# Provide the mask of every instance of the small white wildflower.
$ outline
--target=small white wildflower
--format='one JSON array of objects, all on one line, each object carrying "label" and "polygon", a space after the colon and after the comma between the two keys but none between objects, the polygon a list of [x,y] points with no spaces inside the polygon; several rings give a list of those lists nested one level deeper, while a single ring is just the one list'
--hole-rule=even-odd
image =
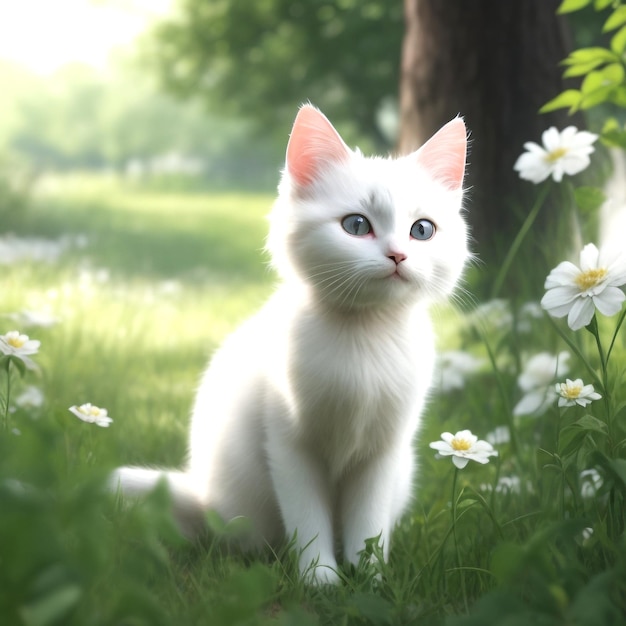
[{"label": "small white wildflower", "polygon": [[447,432],[441,434],[441,441],[432,442],[428,445],[442,456],[451,456],[454,464],[458,469],[463,469],[467,464],[471,460],[484,464],[488,463],[491,456],[497,456],[498,452],[494,450],[492,445],[486,441],[480,440],[468,430],[462,430],[454,434]]},{"label": "small white wildflower", "polygon": [[579,131],[575,126],[569,126],[560,132],[553,126],[542,133],[543,147],[534,142],[526,142],[523,147],[528,151],[519,156],[514,166],[514,170],[518,171],[520,178],[537,184],[552,176],[554,181],[560,182],[565,174],[574,175],[586,169],[590,162],[590,155],[594,150],[593,144],[599,136],[586,131]]},{"label": "small white wildflower", "polygon": [[0,336],[0,350],[3,354],[16,356],[20,357],[26,355],[36,354],[38,352],[40,345],[40,341],[35,340],[31,340],[28,336],[17,331],[9,331],[8,333]]},{"label": "small white wildflower", "polygon": [[441,391],[449,391],[453,389],[463,389],[466,377],[478,371],[484,365],[485,361],[474,356],[469,353],[461,351],[447,351],[440,354],[439,358],[441,383],[439,387]]},{"label": "small white wildflower", "polygon": [[607,316],[612,316],[619,312],[626,297],[620,287],[626,284],[626,255],[608,258],[592,243],[585,245],[580,254],[579,267],[567,261],[561,263],[551,271],[545,282],[546,292],[541,301],[541,305],[551,316],[559,318],[567,315],[569,327],[573,330],[579,330],[589,324],[596,310]]},{"label": "small white wildflower", "polygon": [[569,352],[563,351],[556,356],[546,352],[541,352],[528,359],[523,371],[518,378],[518,385],[524,394],[512,411],[514,415],[542,415],[556,397],[556,393],[552,384],[555,379],[565,375],[568,371],[568,363],[570,356]]},{"label": "small white wildflower", "polygon": [[40,388],[29,384],[22,392],[22,393],[15,398],[15,404],[20,407],[25,409],[32,408],[38,408],[42,406],[44,402],[44,395]]},{"label": "small white wildflower", "polygon": [[113,420],[107,415],[107,409],[98,407],[89,403],[78,406],[75,405],[69,408],[69,411],[73,413],[77,417],[83,421],[90,423],[94,423],[101,427],[108,427]]},{"label": "small white wildflower", "polygon": [[509,302],[504,299],[494,299],[479,305],[472,313],[470,317],[471,322],[477,327],[482,328],[485,326],[500,330],[506,330],[510,328],[513,322],[513,317]]},{"label": "small white wildflower", "polygon": [[558,406],[561,407],[575,406],[577,404],[584,407],[591,403],[593,400],[597,400],[602,397],[599,393],[595,392],[594,388],[592,384],[584,385],[582,379],[571,380],[567,378],[565,383],[556,383],[556,391],[559,396]]},{"label": "small white wildflower", "polygon": [[30,339],[28,335],[22,334],[18,331],[14,330],[0,336],[0,353],[9,356],[17,357],[22,360],[28,369],[36,369],[36,366],[29,356],[37,353],[40,346],[40,341]]},{"label": "small white wildflower", "polygon": [[505,444],[510,442],[510,431],[508,426],[503,425],[497,427],[492,431],[491,431],[485,436],[486,441],[493,445],[500,445]]},{"label": "small white wildflower", "polygon": [[603,479],[599,472],[595,469],[591,468],[592,469],[583,470],[580,474],[579,479],[581,492],[581,496],[585,499],[590,499],[595,497],[603,484]]},{"label": "small white wildflower", "polygon": [[48,328],[53,326],[59,322],[58,318],[55,317],[44,311],[25,310],[16,313],[10,314],[6,316],[21,326],[32,327]]}]

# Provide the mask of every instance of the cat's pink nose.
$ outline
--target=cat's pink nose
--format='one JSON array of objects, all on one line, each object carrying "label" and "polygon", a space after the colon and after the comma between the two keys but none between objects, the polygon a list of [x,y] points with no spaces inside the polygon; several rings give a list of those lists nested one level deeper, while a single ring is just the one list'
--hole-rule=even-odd
[{"label": "cat's pink nose", "polygon": [[406,260],[407,256],[405,253],[397,251],[392,251],[387,257],[393,260],[394,260],[396,264],[398,264],[405,260]]}]

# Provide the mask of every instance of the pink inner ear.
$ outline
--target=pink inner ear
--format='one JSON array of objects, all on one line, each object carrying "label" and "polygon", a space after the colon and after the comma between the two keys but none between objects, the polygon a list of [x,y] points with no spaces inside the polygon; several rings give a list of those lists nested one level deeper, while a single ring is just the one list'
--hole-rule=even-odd
[{"label": "pink inner ear", "polygon": [[464,177],[467,145],[467,137],[465,124],[461,118],[455,118],[444,126],[415,153],[419,164],[423,167],[437,180],[444,184],[448,189],[453,190],[459,189],[462,185]]},{"label": "pink inner ear", "polygon": [[302,186],[308,185],[315,180],[320,168],[326,164],[344,160],[349,156],[349,150],[335,129],[325,116],[317,109],[310,105],[304,105],[300,110],[294,122],[287,149],[286,162],[288,172],[297,183]]}]

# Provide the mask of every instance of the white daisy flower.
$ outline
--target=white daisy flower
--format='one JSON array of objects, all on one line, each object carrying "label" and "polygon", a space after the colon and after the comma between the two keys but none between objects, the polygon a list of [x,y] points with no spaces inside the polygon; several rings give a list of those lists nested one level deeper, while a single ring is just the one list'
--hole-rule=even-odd
[{"label": "white daisy flower", "polygon": [[586,131],[579,131],[575,126],[569,126],[560,132],[553,126],[542,133],[543,147],[534,142],[528,142],[523,145],[527,151],[520,156],[514,165],[514,170],[518,171],[521,178],[537,184],[545,180],[551,175],[554,181],[560,182],[565,174],[574,175],[586,169],[590,162],[589,156],[594,150],[593,144],[599,136]]},{"label": "white daisy flower", "polygon": [[626,284],[626,255],[621,255],[614,259],[605,258],[595,245],[590,243],[585,246],[580,254],[580,268],[568,261],[561,263],[551,271],[545,282],[546,292],[541,301],[541,305],[551,316],[559,318],[568,315],[568,326],[573,330],[578,330],[588,325],[597,309],[602,315],[611,316],[619,312],[626,297],[620,287]]},{"label": "white daisy flower", "polygon": [[576,404],[585,407],[594,400],[598,400],[602,397],[599,393],[595,392],[594,388],[592,384],[584,385],[582,379],[573,380],[567,379],[565,383],[556,383],[556,391],[559,396],[558,406],[561,407],[575,406]]},{"label": "white daisy flower", "polygon": [[436,450],[440,456],[451,456],[454,464],[458,469],[463,469],[467,464],[471,460],[484,464],[488,463],[491,456],[497,456],[498,452],[494,450],[492,445],[486,441],[480,440],[468,430],[462,430],[454,434],[447,432],[441,434],[441,441],[432,442],[428,445],[433,449]]},{"label": "white daisy flower", "polygon": [[69,408],[70,412],[83,421],[90,423],[94,423],[101,427],[107,427],[114,421],[107,415],[107,409],[98,407],[89,403],[78,406],[75,405]]},{"label": "white daisy flower", "polygon": [[518,385],[524,394],[513,409],[513,414],[517,416],[522,415],[542,415],[557,397],[553,385],[553,381],[565,375],[569,369],[568,362],[571,355],[565,350],[555,356],[547,352],[541,352],[528,359],[522,372],[518,378]]},{"label": "white daisy flower", "polygon": [[0,353],[9,356],[13,356],[18,358],[23,361],[26,366],[30,369],[35,369],[37,367],[28,355],[32,355],[38,352],[40,345],[40,341],[30,339],[28,335],[22,334],[18,331],[14,330],[0,336]]},{"label": "white daisy flower", "polygon": [[31,340],[28,336],[17,331],[10,331],[4,335],[0,335],[0,350],[3,354],[16,356],[20,357],[26,355],[36,354],[38,352],[40,345],[40,341],[35,340]]}]

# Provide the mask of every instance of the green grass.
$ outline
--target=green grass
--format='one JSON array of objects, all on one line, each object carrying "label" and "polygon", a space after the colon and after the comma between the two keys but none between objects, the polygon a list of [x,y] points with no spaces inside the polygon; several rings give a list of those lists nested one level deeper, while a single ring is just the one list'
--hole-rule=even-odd
[{"label": "green grass", "polygon": [[[301,582],[290,550],[255,558],[228,552],[217,538],[189,546],[179,538],[166,513],[166,495],[157,491],[145,503],[123,507],[102,487],[108,470],[120,464],[138,463],[177,466],[184,458],[188,418],[197,382],[210,354],[224,336],[261,305],[274,281],[262,251],[271,196],[255,194],[157,194],[108,181],[81,178],[54,181],[40,191],[32,208],[3,225],[20,235],[51,237],[86,235],[86,247],[70,247],[55,264],[31,262],[2,267],[0,315],[27,309],[47,311],[60,320],[55,327],[20,329],[41,341],[39,374],[28,372],[23,383],[13,370],[14,394],[26,383],[42,386],[46,400],[43,408],[15,411],[10,424],[22,434],[0,433],[0,613],[8,624],[303,624],[618,624],[624,617],[624,490],[623,409],[618,396],[625,346],[619,334],[610,371],[615,390],[613,441],[609,442],[577,408],[561,414],[554,407],[541,419],[512,420],[511,409],[519,395],[515,379],[528,353],[567,347],[548,322],[536,319],[528,332],[487,327],[488,349],[478,324],[448,308],[436,311],[444,347],[466,349],[485,358],[485,365],[464,387],[433,398],[417,448],[420,454],[419,484],[414,506],[395,533],[389,562],[345,570],[345,583],[337,588],[309,588]],[[481,437],[503,423],[513,427],[513,442],[498,446],[499,457],[484,467],[472,463],[456,476],[448,459],[437,460],[427,445],[443,432],[469,428]],[[66,408],[86,401],[106,407],[115,421],[108,430],[81,423]],[[605,481],[599,497],[586,501],[579,496],[579,473],[596,459]],[[492,490],[500,476],[519,476],[520,493]],[[575,338],[583,354],[593,355],[593,337],[579,334]],[[572,377],[585,376],[583,364],[573,358]],[[16,325],[5,317],[1,334]],[[592,539],[583,539],[582,530],[593,527]],[[550,268],[534,268],[541,278]],[[595,417],[607,418],[601,405]],[[490,350],[497,370],[488,364]]]}]

